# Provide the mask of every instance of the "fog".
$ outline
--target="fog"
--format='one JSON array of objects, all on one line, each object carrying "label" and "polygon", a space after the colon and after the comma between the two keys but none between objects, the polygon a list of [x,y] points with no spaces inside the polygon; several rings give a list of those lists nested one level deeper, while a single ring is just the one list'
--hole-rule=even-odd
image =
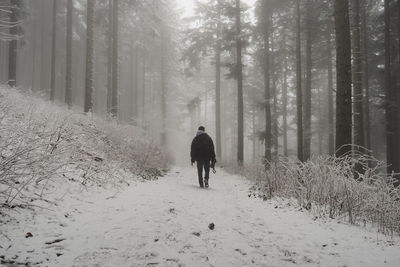
[{"label": "fog", "polygon": [[400,0],[45,0],[0,0],[0,266],[279,266],[400,266],[400,208]]},{"label": "fog", "polygon": [[[332,154],[343,145],[356,145],[368,149],[375,157],[385,160],[390,153],[385,149],[387,141],[399,151],[397,128],[387,132],[385,126],[398,121],[397,100],[394,111],[383,106],[391,91],[387,89],[388,80],[396,88],[395,72],[398,68],[398,50],[391,49],[392,69],[385,72],[390,77],[385,80],[382,68],[386,63],[384,27],[393,27],[389,37],[393,47],[398,45],[397,24],[386,25],[383,16],[383,1],[371,1],[367,4],[350,1],[349,10],[348,31],[335,21],[335,2],[310,0],[298,1],[249,1],[218,0],[187,1],[39,0],[1,1],[15,10],[9,24],[3,22],[1,47],[1,80],[70,108],[135,126],[147,132],[149,137],[166,150],[177,163],[186,164],[191,140],[200,124],[204,126],[216,144],[219,161],[227,163],[248,163],[285,157],[297,158],[304,161],[314,156]],[[337,70],[343,70],[336,62],[342,47],[336,47],[340,32],[351,45],[350,58],[343,60],[352,64],[353,75],[346,85],[352,92],[350,109],[337,124],[339,103],[348,103],[348,99],[336,101],[337,92],[342,92],[342,87],[337,88]],[[5,8],[1,15],[6,18],[10,14]],[[346,138],[335,135],[346,132]],[[392,14],[392,20],[398,19],[396,14]],[[344,130],[337,125],[347,125]],[[390,112],[397,116],[387,117]]]}]

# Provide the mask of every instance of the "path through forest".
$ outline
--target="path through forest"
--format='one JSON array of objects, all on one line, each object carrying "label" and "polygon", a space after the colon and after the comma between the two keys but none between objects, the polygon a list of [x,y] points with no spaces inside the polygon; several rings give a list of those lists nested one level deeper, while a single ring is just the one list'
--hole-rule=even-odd
[{"label": "path through forest", "polygon": [[[100,189],[96,193],[84,192],[64,197],[54,214],[44,210],[24,225],[12,225],[4,232],[8,237],[9,247],[3,245],[0,252],[7,257],[13,257],[16,262],[28,262],[52,266],[250,266],[400,266],[399,243],[355,226],[350,226],[331,221],[313,220],[312,216],[285,202],[269,201],[248,197],[250,182],[240,177],[230,175],[219,170],[217,176],[212,176],[210,182],[211,186],[208,190],[198,188],[195,176],[195,168],[174,168],[167,176],[156,181],[136,183],[116,194],[108,190]],[[210,222],[215,224],[215,230],[208,229]],[[31,233],[33,237],[25,238],[27,232]]]}]

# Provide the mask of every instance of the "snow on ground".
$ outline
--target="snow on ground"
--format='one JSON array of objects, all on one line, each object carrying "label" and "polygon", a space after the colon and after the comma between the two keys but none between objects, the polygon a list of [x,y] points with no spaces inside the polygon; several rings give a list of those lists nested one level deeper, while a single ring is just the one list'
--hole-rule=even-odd
[{"label": "snow on ground", "polygon": [[[176,167],[166,176],[157,181],[137,182],[119,192],[115,189],[77,190],[76,184],[65,190],[61,200],[57,206],[49,206],[53,211],[45,209],[36,209],[36,216],[26,217],[27,212],[16,215],[20,223],[12,221],[0,227],[0,255],[5,263],[12,261],[47,266],[258,266],[400,266],[400,248],[398,240],[394,241],[363,228],[341,224],[334,221],[313,220],[312,216],[282,202],[262,200],[248,197],[250,182],[240,177],[230,175],[219,170],[216,176],[211,177],[209,189],[200,189],[197,185],[195,168],[180,168]],[[215,230],[208,229],[210,222],[215,224]],[[26,238],[28,232],[34,236]]]}]

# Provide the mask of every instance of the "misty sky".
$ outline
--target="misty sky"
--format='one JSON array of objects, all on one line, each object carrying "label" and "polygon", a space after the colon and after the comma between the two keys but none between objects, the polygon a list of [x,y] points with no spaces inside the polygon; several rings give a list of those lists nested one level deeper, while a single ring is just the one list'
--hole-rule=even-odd
[{"label": "misty sky", "polygon": [[[177,0],[178,5],[183,8],[184,13],[184,17],[188,17],[193,15],[193,9],[195,1],[196,0]],[[256,0],[245,0],[242,2],[246,2],[248,5],[253,7]]]}]

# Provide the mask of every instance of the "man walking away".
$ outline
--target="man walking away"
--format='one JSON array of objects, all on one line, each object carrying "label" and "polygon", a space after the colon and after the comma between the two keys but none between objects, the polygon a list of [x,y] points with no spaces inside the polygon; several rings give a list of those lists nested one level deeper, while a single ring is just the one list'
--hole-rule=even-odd
[{"label": "man walking away", "polygon": [[[191,146],[191,163],[197,162],[199,184],[202,189],[205,186],[207,189],[209,186],[209,177],[210,167],[214,168],[216,162],[216,158],[215,154],[213,141],[209,135],[205,132],[205,128],[203,126],[199,126],[196,137],[193,140]],[[203,182],[203,168],[205,172],[204,181],[204,185]]]}]

